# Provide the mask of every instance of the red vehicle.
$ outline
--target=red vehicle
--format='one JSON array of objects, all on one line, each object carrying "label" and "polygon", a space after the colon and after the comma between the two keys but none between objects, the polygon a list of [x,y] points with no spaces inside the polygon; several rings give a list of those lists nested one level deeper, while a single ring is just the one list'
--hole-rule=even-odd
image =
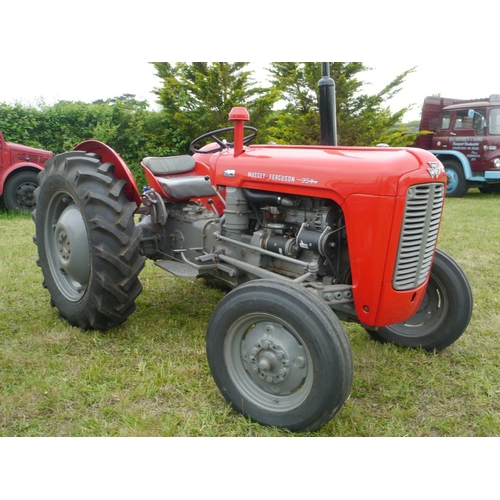
[{"label": "red vehicle", "polygon": [[478,187],[480,191],[485,193],[500,192],[500,94],[495,94],[487,98],[471,100],[455,99],[439,97],[425,97],[419,129],[432,132],[431,134],[419,136],[415,145],[432,152],[442,163],[448,176],[447,197],[463,197],[470,187]]},{"label": "red vehicle", "polygon": [[38,185],[37,175],[44,167],[47,160],[53,156],[52,152],[23,145],[6,142],[0,130],[0,196],[6,208],[13,211],[32,211],[34,207],[34,197],[33,193]]},{"label": "red vehicle", "polygon": [[103,143],[88,140],[48,161],[35,194],[38,203],[34,214],[39,260],[45,286],[61,316],[74,326],[104,330],[124,322],[135,309],[135,300],[143,288],[138,278],[147,258],[179,278],[201,278],[231,290],[216,307],[209,322],[206,337],[208,365],[221,392],[234,409],[260,423],[300,431],[316,429],[338,412],[350,393],[353,375],[352,351],[341,321],[358,321],[374,340],[430,350],[441,350],[458,339],[466,329],[472,313],[472,295],[469,283],[458,263],[436,247],[445,195],[446,175],[440,162],[429,152],[415,148],[369,148],[322,146],[248,145],[257,136],[257,129],[243,125],[249,118],[246,108],[234,108],[229,117],[235,126],[209,132],[191,142],[192,155],[143,159],[142,165],[150,186],[141,194],[121,156]]}]

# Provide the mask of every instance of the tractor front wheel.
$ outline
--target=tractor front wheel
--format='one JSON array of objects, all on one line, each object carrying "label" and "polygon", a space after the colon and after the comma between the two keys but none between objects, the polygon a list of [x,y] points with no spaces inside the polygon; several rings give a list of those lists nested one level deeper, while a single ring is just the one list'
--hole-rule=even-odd
[{"label": "tractor front wheel", "polygon": [[138,253],[141,231],[135,225],[133,217],[137,205],[128,200],[124,191],[125,181],[115,178],[113,163],[102,163],[99,156],[82,152],[71,152],[58,155],[48,161],[45,169],[40,175],[40,185],[35,192],[37,207],[33,213],[36,229],[35,241],[38,247],[39,259],[38,263],[43,272],[44,284],[51,296],[51,303],[70,324],[86,329],[90,328],[103,330],[123,322],[135,309],[135,299],[143,289],[138,276],[144,265],[145,258]]},{"label": "tractor front wheel", "polygon": [[469,324],[473,307],[473,298],[471,288],[467,278],[460,266],[446,253],[438,249],[435,256],[426,292],[421,305],[417,312],[410,318],[404,322],[379,328],[377,330],[367,329],[367,331],[373,339],[381,342],[392,343],[405,347],[420,348],[430,351],[443,349],[455,342],[463,333]]},{"label": "tractor front wheel", "polygon": [[314,295],[299,285],[267,280],[257,280],[239,286],[223,298],[214,311],[207,328],[207,358],[213,377],[222,394],[235,410],[264,425],[287,428],[292,431],[311,431],[326,423],[342,407],[350,392],[353,375],[352,353],[348,339],[340,322],[334,313]]}]

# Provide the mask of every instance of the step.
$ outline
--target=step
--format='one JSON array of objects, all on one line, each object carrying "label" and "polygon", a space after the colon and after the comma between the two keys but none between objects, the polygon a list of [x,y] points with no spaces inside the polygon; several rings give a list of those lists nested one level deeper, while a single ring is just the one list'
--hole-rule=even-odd
[{"label": "step", "polygon": [[198,271],[190,265],[183,263],[170,260],[162,260],[158,261],[155,261],[155,265],[165,270],[178,277],[185,278],[196,278],[198,275]]}]

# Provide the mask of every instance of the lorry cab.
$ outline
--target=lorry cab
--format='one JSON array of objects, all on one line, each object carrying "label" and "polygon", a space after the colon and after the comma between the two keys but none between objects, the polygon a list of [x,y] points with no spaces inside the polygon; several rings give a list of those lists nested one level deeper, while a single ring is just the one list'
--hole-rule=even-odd
[{"label": "lorry cab", "polygon": [[472,172],[483,172],[490,169],[496,169],[500,167],[499,153],[500,149],[500,95],[492,95],[488,100],[450,105],[443,108],[441,113],[439,126],[432,139],[432,149],[458,151],[462,153],[468,158]]},{"label": "lorry cab", "polygon": [[468,100],[437,97],[425,97],[419,131],[424,133],[418,137],[415,146],[431,151],[443,164],[448,175],[447,196],[459,197],[465,195],[469,187],[477,187],[483,192],[498,192],[500,188],[500,94],[492,94],[487,98]]}]

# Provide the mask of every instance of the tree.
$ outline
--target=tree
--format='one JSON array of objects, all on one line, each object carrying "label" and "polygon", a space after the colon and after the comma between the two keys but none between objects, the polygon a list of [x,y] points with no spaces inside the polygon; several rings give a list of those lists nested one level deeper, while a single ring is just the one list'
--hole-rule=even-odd
[{"label": "tree", "polygon": [[42,119],[39,109],[32,107],[25,107],[18,103],[11,105],[4,103],[0,103],[0,128],[3,132],[4,136],[7,141],[44,149],[49,149],[48,144],[44,143],[38,135],[37,130],[38,126]]},{"label": "tree", "polygon": [[[168,127],[168,138],[172,146],[180,153],[188,153],[191,140],[206,132],[229,126],[228,119],[230,110],[236,106],[245,106],[250,114],[252,126],[265,130],[268,121],[272,119],[272,108],[278,96],[276,90],[257,86],[251,71],[245,69],[248,63],[242,62],[197,62],[189,63],[179,62],[174,65],[167,62],[154,62],[157,74],[163,81],[162,87],[156,90],[158,102],[163,108],[162,112]],[[260,135],[259,142],[264,139]]]},{"label": "tree", "polygon": [[56,153],[72,150],[78,143],[88,139],[94,139],[106,143],[119,153],[131,169],[140,186],[144,180],[140,161],[147,156],[162,156],[175,153],[167,145],[165,121],[158,112],[148,110],[147,101],[138,101],[130,93],[118,97],[100,100],[90,103],[67,101],[60,101],[50,106],[40,101],[36,107],[0,103],[0,126],[7,140],[50,150]]},{"label": "tree", "polygon": [[[330,74],[335,83],[337,128],[339,145],[352,145],[367,146],[391,140],[391,145],[411,144],[413,140],[404,128],[394,128],[401,123],[402,117],[409,108],[404,108],[392,114],[386,103],[399,91],[407,75],[415,70],[410,69],[399,75],[379,92],[372,95],[363,93],[364,81],[358,79],[357,75],[370,69],[360,62],[330,62]],[[268,70],[272,77],[271,84],[279,90],[281,99],[284,105],[277,115],[273,135],[275,142],[316,144],[320,144],[320,131],[318,82],[321,77],[321,64],[309,62],[272,63]]]}]

